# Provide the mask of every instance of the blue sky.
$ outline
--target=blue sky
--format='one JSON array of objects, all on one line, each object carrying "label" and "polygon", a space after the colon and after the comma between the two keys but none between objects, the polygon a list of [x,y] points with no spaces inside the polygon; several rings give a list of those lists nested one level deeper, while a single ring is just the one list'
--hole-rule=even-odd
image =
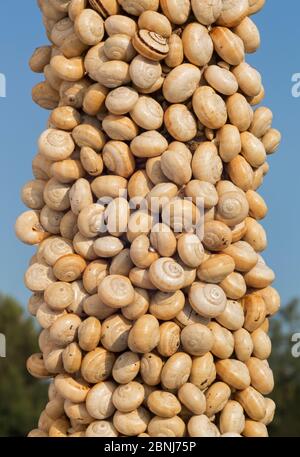
[{"label": "blue sky", "polygon": [[[300,130],[300,98],[293,98],[291,94],[292,75],[300,72],[300,58],[298,50],[300,39],[299,19],[300,15],[300,0],[288,0],[288,7],[282,8],[282,2],[268,0],[265,9],[253,18],[261,30],[262,46],[257,53],[248,57],[248,61],[262,73],[266,94],[264,104],[274,111],[274,126],[282,131],[283,140],[279,154],[270,157],[271,170],[260,191],[269,204],[269,213],[263,224],[268,232],[269,246],[264,256],[277,275],[276,286],[280,292],[284,303],[300,294],[299,257],[299,232],[300,218],[299,211],[300,153],[298,149]],[[49,114],[31,103],[31,87],[42,78],[30,72],[27,62],[34,48],[47,42],[43,29],[40,14],[35,0],[16,0],[12,2],[1,2],[0,30],[0,73],[5,74],[7,83],[7,98],[0,98],[0,143],[2,175],[0,181],[0,227],[1,259],[0,292],[11,294],[25,304],[30,294],[23,285],[23,276],[29,258],[33,250],[17,241],[14,234],[14,222],[18,214],[25,210],[20,200],[20,189],[25,182],[31,179],[31,160],[36,151],[36,139],[45,126]]]}]

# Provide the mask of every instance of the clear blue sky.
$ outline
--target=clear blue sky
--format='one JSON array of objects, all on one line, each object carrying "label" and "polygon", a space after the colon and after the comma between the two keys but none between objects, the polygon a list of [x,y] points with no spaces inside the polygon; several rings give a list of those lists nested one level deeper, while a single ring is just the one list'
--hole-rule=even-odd
[{"label": "clear blue sky", "polygon": [[[300,295],[299,254],[299,234],[300,218],[299,211],[300,155],[299,146],[300,124],[300,98],[293,98],[291,94],[291,78],[293,73],[300,73],[300,58],[298,44],[300,40],[300,30],[299,26],[300,8],[300,0],[289,0],[285,9],[280,1],[268,0],[264,11],[253,17],[261,31],[262,45],[257,54],[248,57],[248,61],[258,68],[262,74],[267,96],[264,103],[274,111],[274,126],[282,130],[283,142],[279,153],[269,159],[271,170],[261,190],[271,209],[263,224],[268,232],[269,246],[265,256],[268,263],[275,269],[277,276],[276,286],[282,295],[283,302]],[[36,140],[39,134],[43,130],[48,116],[47,112],[40,109],[31,102],[31,88],[41,77],[30,72],[27,62],[34,48],[47,42],[43,29],[40,14],[35,0],[1,1],[0,32],[0,73],[6,74],[7,84],[7,99],[0,98],[0,115],[1,125],[0,143],[2,175],[0,181],[1,191],[0,208],[1,263],[0,292],[12,294],[25,304],[30,294],[23,285],[23,275],[33,248],[24,246],[16,240],[14,233],[14,220],[24,209],[19,196],[22,185],[31,178],[31,160],[36,151]]]}]

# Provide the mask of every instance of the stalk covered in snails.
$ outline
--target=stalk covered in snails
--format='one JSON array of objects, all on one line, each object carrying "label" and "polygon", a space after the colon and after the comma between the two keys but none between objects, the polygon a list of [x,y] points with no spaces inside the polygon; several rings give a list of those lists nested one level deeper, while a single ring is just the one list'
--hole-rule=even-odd
[{"label": "stalk covered in snails", "polygon": [[267,334],[270,318],[279,310],[280,297],[272,285],[276,275],[260,256],[267,246],[267,235],[260,221],[267,215],[267,204],[257,192],[270,168],[266,159],[279,148],[281,133],[272,127],[273,113],[264,106],[256,107],[264,97],[262,78],[257,70],[245,62],[246,54],[255,52],[260,44],[260,34],[252,18],[264,5],[264,0],[38,0],[50,44],[37,48],[30,60],[30,68],[45,78],[33,88],[32,99],[40,106],[51,111],[48,122],[38,140],[38,150],[32,165],[34,178],[22,188],[22,201],[30,208],[17,219],[16,233],[22,242],[38,247],[25,274],[25,285],[33,292],[27,307],[43,329],[39,339],[40,351],[27,360],[28,371],[37,378],[51,378],[48,402],[35,429],[28,436],[73,437],[108,437],[127,436],[170,437],[267,436],[267,427],[274,417],[275,405],[268,397],[275,384],[267,359],[271,351],[271,341]]}]

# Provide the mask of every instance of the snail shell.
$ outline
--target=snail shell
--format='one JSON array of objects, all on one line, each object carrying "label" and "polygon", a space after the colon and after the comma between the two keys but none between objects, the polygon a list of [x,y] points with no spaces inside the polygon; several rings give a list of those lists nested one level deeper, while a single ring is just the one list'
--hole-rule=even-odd
[{"label": "snail shell", "polygon": [[243,62],[244,58],[244,46],[243,42],[239,36],[234,34],[229,28],[223,27],[218,26],[213,28],[210,34],[214,45],[215,50],[217,53],[223,60],[231,65],[238,65]]},{"label": "snail shell", "polygon": [[253,119],[253,113],[252,109],[247,100],[243,95],[239,93],[235,93],[235,94],[227,98],[226,104],[228,115],[230,122],[238,128],[241,133],[249,129],[250,126]]},{"label": "snail shell", "polygon": [[178,391],[178,397],[181,403],[190,411],[195,415],[199,415],[204,413],[206,408],[206,399],[203,393],[198,387],[191,383],[185,383]]},{"label": "snail shell", "polygon": [[93,247],[96,254],[100,257],[104,258],[108,258],[113,257],[118,254],[122,251],[124,247],[122,242],[118,238],[111,236],[103,236],[105,237],[98,238],[94,243]]},{"label": "snail shell", "polygon": [[192,174],[191,168],[187,162],[185,156],[181,153],[172,150],[168,150],[164,152],[161,158],[161,168],[165,176],[171,181],[180,186],[186,184],[190,181]]},{"label": "snail shell", "polygon": [[183,262],[189,267],[194,268],[199,266],[203,260],[204,256],[204,249],[198,236],[193,234],[184,234],[179,237],[178,242],[177,250],[180,257]]},{"label": "snail shell", "polygon": [[63,368],[66,372],[71,374],[79,371],[81,366],[82,358],[82,353],[80,349],[80,348],[76,342],[74,342],[70,344],[63,350],[62,354]]},{"label": "snail shell", "polygon": [[105,41],[104,48],[104,52],[109,60],[123,60],[121,61],[129,62],[135,57],[136,53],[133,46],[131,37],[126,34],[114,34]]},{"label": "snail shell", "polygon": [[226,297],[223,291],[219,286],[208,284],[194,283],[191,287],[189,293],[189,300],[191,305],[193,309],[201,315],[209,318],[216,317],[224,311],[226,304]]},{"label": "snail shell", "polygon": [[112,399],[113,403],[117,410],[126,413],[136,410],[142,403],[144,399],[145,394],[143,385],[134,381],[132,381],[127,384],[119,386],[114,391]]},{"label": "snail shell", "polygon": [[119,115],[125,114],[132,110],[134,106],[137,102],[139,97],[137,91],[130,87],[124,86],[115,89],[109,92],[106,98],[105,103],[106,107],[112,114]]},{"label": "snail shell", "polygon": [[187,382],[191,372],[192,364],[192,360],[190,356],[182,352],[178,352],[170,357],[166,362],[164,366],[162,371],[161,378],[162,386],[166,389],[177,389]]},{"label": "snail shell", "polygon": [[70,284],[61,282],[55,282],[57,283],[50,284],[47,288],[44,293],[44,297],[45,301],[50,308],[54,310],[60,311],[65,309],[72,304],[74,297],[72,286]]},{"label": "snail shell", "polygon": [[118,437],[118,433],[117,431],[111,422],[102,420],[98,420],[100,421],[95,421],[90,424],[87,428],[85,434],[86,437],[96,437],[100,438],[107,437]]},{"label": "snail shell", "polygon": [[204,227],[204,231],[203,244],[206,249],[213,251],[221,251],[228,247],[231,243],[232,239],[232,233],[228,226],[221,222],[212,220],[214,221],[209,221],[205,223]]},{"label": "snail shell", "polygon": [[213,52],[214,46],[211,38],[206,27],[198,23],[190,23],[185,27],[183,32],[182,37],[183,48],[185,56],[189,62],[200,67],[205,66],[211,59]]},{"label": "snail shell", "polygon": [[120,384],[126,384],[132,381],[137,375],[140,369],[141,364],[140,359],[138,355],[132,352],[128,351],[120,355],[116,360],[113,367],[112,375],[115,381]]},{"label": "snail shell", "polygon": [[72,254],[74,253],[72,242],[66,239],[59,237],[52,237],[47,240],[43,247],[43,258],[49,266],[54,266],[54,265],[58,259],[65,255]]},{"label": "snail shell", "polygon": [[113,423],[116,428],[122,435],[129,436],[135,436],[146,431],[148,424],[150,420],[150,415],[147,410],[140,406],[139,408],[131,412],[127,413],[123,413],[119,411],[116,412],[113,418]]},{"label": "snail shell", "polygon": [[156,83],[159,78],[160,78],[162,73],[162,69],[160,63],[155,61],[150,60],[144,57],[145,56],[137,55],[132,61],[129,68],[129,71],[132,82],[140,89],[149,89],[152,85]]},{"label": "snail shell", "polygon": [[248,214],[249,210],[249,205],[245,195],[238,191],[234,192],[226,192],[220,195],[217,207],[217,213],[216,218],[222,222],[229,226],[234,226],[244,221]]},{"label": "snail shell", "polygon": [[258,29],[255,23],[249,17],[245,17],[233,30],[235,34],[239,36],[242,40],[244,44],[245,52],[248,53],[253,53],[259,48],[260,44],[260,34]]},{"label": "snail shell", "polygon": [[264,397],[256,390],[251,386],[246,389],[242,391],[236,393],[235,398],[241,405],[244,409],[246,413],[251,419],[256,420],[262,420],[266,413],[266,406]]},{"label": "snail shell", "polygon": [[146,353],[150,352],[158,345],[160,337],[159,326],[158,320],[153,316],[149,314],[145,314],[136,321],[130,331],[128,341],[128,346],[131,351],[141,353]]},{"label": "snail shell", "polygon": [[80,113],[74,108],[70,106],[61,106],[54,109],[51,114],[49,119],[50,123],[54,125],[55,129],[61,130],[65,130],[70,131],[78,125],[80,124],[81,118]]},{"label": "snail shell", "polygon": [[144,56],[144,57],[154,61],[158,61],[162,60],[167,56],[169,51],[168,40],[164,37],[155,32],[143,29],[139,29],[136,33],[133,38],[132,43],[135,49],[139,54]]},{"label": "snail shell", "polygon": [[249,11],[249,4],[248,0],[223,0],[223,5],[220,17],[218,17],[217,24],[230,28],[235,26],[239,24],[247,15]]},{"label": "snail shell", "polygon": [[213,344],[213,336],[211,332],[205,325],[199,323],[195,323],[184,327],[181,333],[181,342],[185,351],[189,354],[195,356],[200,356],[204,355],[209,352],[212,348]]},{"label": "snail shell", "polygon": [[192,168],[193,176],[197,179],[205,181],[214,184],[220,180],[223,169],[222,162],[220,158],[217,153],[217,149],[215,145],[211,142],[202,142],[197,148],[193,156],[192,163]]},{"label": "snail shell", "polygon": [[131,80],[128,63],[122,61],[116,60],[112,60],[104,63],[96,70],[96,81],[108,88],[112,89],[120,86],[128,84]]},{"label": "snail shell", "polygon": [[281,140],[281,134],[278,130],[274,129],[270,129],[269,128],[262,138],[262,142],[265,148],[267,154],[273,154],[278,148],[280,144]]},{"label": "snail shell", "polygon": [[85,320],[81,323],[78,329],[78,336],[79,346],[85,351],[91,351],[95,349],[98,345],[100,340],[101,334],[101,325],[97,318],[91,316]]},{"label": "snail shell", "polygon": [[163,362],[161,358],[157,355],[153,353],[147,353],[149,354],[144,354],[141,360],[140,372],[143,380],[149,386],[155,386],[159,384],[161,376],[161,371],[163,366]]},{"label": "snail shell", "polygon": [[205,0],[191,0],[191,4],[193,12],[198,21],[202,24],[208,26],[216,22],[222,11],[223,4],[221,0],[212,0],[208,2]]},{"label": "snail shell", "polygon": [[101,42],[104,35],[104,23],[100,15],[96,11],[89,9],[85,9],[75,18],[74,28],[77,35],[81,41],[85,44],[89,46],[93,46]]},{"label": "snail shell", "polygon": [[41,107],[45,109],[50,110],[55,109],[58,105],[59,101],[59,95],[58,91],[51,87],[51,85],[46,81],[42,81],[34,86],[32,90],[32,97],[33,101]]},{"label": "snail shell", "polygon": [[270,337],[263,330],[259,328],[252,333],[251,336],[253,343],[253,356],[261,360],[265,360],[269,358],[271,353],[272,347],[272,345]]},{"label": "snail shell", "polygon": [[96,10],[103,18],[107,18],[109,16],[118,14],[120,8],[118,3],[117,0],[89,0],[89,2],[92,8]]},{"label": "snail shell", "polygon": [[194,357],[191,371],[190,382],[200,389],[202,391],[206,389],[210,385],[213,383],[216,377],[216,372],[213,355],[209,352],[203,356],[199,357]]},{"label": "snail shell", "polygon": [[180,345],[180,327],[176,324],[172,322],[164,322],[160,327],[160,340],[158,345],[157,350],[160,355],[164,357],[169,357],[173,355],[178,349]]},{"label": "snail shell", "polygon": [[49,378],[50,374],[46,368],[44,363],[43,356],[40,352],[29,357],[26,363],[26,366],[29,373],[36,378],[41,379],[45,379]]},{"label": "snail shell", "polygon": [[159,103],[151,97],[141,96],[130,112],[130,115],[137,125],[146,130],[157,130],[162,126],[164,113]]},{"label": "snail shell", "polygon": [[148,429],[150,436],[157,437],[181,437],[185,436],[186,428],[184,421],[178,416],[175,416],[171,418],[162,418],[156,415],[149,423]]},{"label": "snail shell", "polygon": [[136,32],[137,26],[135,21],[127,16],[121,15],[115,14],[117,15],[109,16],[105,21],[105,27],[106,31],[109,36],[112,36],[116,34],[126,34],[131,37],[133,37]]},{"label": "snail shell", "polygon": [[221,360],[216,363],[216,367],[217,373],[221,380],[231,387],[238,390],[243,390],[250,386],[250,381],[251,383],[249,371],[246,364],[240,361],[232,359],[224,359],[226,360]]},{"label": "snail shell", "polygon": [[162,155],[166,151],[168,147],[168,143],[166,139],[158,132],[154,130],[155,131],[147,131],[135,137],[132,141],[130,145],[130,149],[134,156],[143,158],[144,157],[156,157]]},{"label": "snail shell", "polygon": [[115,356],[110,352],[102,348],[97,348],[93,351],[87,353],[83,359],[81,367],[81,372],[83,377],[87,382],[92,383],[97,383],[106,380],[110,376],[115,359]]},{"label": "snail shell", "polygon": [[163,37],[167,38],[171,36],[172,32],[172,27],[167,17],[162,14],[158,13],[155,11],[148,11],[143,12],[139,17],[138,22],[139,29],[142,29],[154,32]]},{"label": "snail shell", "polygon": [[52,49],[51,46],[42,46],[37,48],[36,48],[30,59],[29,63],[30,69],[34,72],[39,73],[43,73],[44,67],[50,63]]},{"label": "snail shell", "polygon": [[168,320],[174,319],[183,308],[185,303],[185,298],[183,292],[179,290],[175,292],[166,293],[164,292],[156,292],[154,296],[152,297],[150,305],[150,310],[151,314],[155,316],[158,319],[163,321]]},{"label": "snail shell", "polygon": [[274,380],[272,371],[269,366],[267,360],[261,360],[252,356],[246,363],[247,367],[248,367],[251,379],[251,385],[259,392],[264,395],[267,395],[271,393],[274,387]]},{"label": "snail shell", "polygon": [[206,127],[213,129],[218,129],[222,127],[226,124],[227,118],[227,112],[225,103],[221,97],[214,91],[214,89],[208,86],[200,86],[194,93],[192,101],[194,110],[198,118],[202,124]]},{"label": "snail shell", "polygon": [[240,155],[236,155],[228,164],[227,167],[227,171],[233,183],[238,187],[246,192],[247,191],[252,188],[254,181],[254,173],[252,168],[245,158]]},{"label": "snail shell", "polygon": [[111,263],[110,266],[109,273],[112,275],[116,275],[129,276],[129,272],[134,266],[133,262],[131,261],[130,254],[130,249],[123,249],[118,255],[113,258]]},{"label": "snail shell", "polygon": [[209,85],[213,87],[216,91],[221,93],[224,95],[233,95],[238,89],[238,82],[234,74],[228,70],[217,65],[209,65],[204,73],[205,78]]},{"label": "snail shell", "polygon": [[197,275],[200,280],[210,283],[215,283],[217,284],[226,278],[230,274],[234,271],[235,267],[234,261],[229,255],[223,254],[215,254],[217,255],[212,255],[208,258],[203,261],[199,267],[197,271]]},{"label": "snail shell", "polygon": [[[49,307],[46,303],[42,303],[37,311],[36,316],[38,322],[43,329],[50,329],[51,326],[57,319],[65,314],[65,310],[54,310]],[[46,334],[42,333],[40,338],[39,343],[41,350],[43,350],[44,354],[50,353],[54,349],[54,345],[50,338],[50,333]]]},{"label": "snail shell", "polygon": [[71,156],[75,148],[74,143],[70,134],[64,131],[60,130],[52,129],[48,129],[41,135],[38,141],[39,153],[43,155],[47,158],[54,161],[58,160],[62,160],[66,159]]},{"label": "snail shell", "polygon": [[121,315],[115,314],[115,315],[108,317],[102,324],[101,344],[109,351],[114,352],[121,352],[127,349],[128,341],[128,337],[131,327],[131,323]]},{"label": "snail shell", "polygon": [[55,377],[54,383],[56,391],[64,398],[69,400],[75,403],[79,403],[84,402],[88,393],[89,389],[88,385],[84,380],[80,379],[75,380],[71,375],[67,374],[60,374]]},{"label": "snail shell", "polygon": [[184,282],[184,272],[181,266],[177,263],[171,258],[161,258],[152,263],[149,270],[149,277],[154,286],[163,292],[174,292],[182,287]]},{"label": "snail shell", "polygon": [[174,139],[178,141],[187,142],[191,140],[196,136],[197,132],[197,125],[195,117],[192,113],[185,105],[181,104],[174,104],[169,106],[165,112],[164,119],[165,126],[169,133]]},{"label": "snail shell", "polygon": [[53,270],[55,277],[61,281],[66,282],[72,282],[79,278],[83,272],[86,267],[86,263],[82,257],[78,255],[74,254],[69,254],[59,258],[54,265]]},{"label": "snail shell", "polygon": [[90,176],[97,176],[101,175],[104,167],[103,166],[103,161],[101,155],[97,154],[92,148],[86,147],[82,147],[80,153],[80,159],[82,166],[85,170]]},{"label": "snail shell", "polygon": [[220,433],[218,429],[209,419],[206,415],[195,415],[189,420],[188,424],[188,428],[189,436],[194,437],[208,437],[212,438],[219,437]]},{"label": "snail shell", "polygon": [[227,433],[242,433],[245,425],[245,420],[244,411],[242,407],[238,402],[233,400],[229,400],[222,411],[220,415],[220,431],[222,434]]},{"label": "snail shell", "polygon": [[174,33],[170,36],[169,41],[169,53],[165,60],[166,66],[167,64],[169,68],[175,68],[183,63],[184,57],[183,44],[181,38],[175,33]]},{"label": "snail shell", "polygon": [[61,347],[65,347],[69,344],[73,342],[77,337],[78,329],[81,323],[80,317],[75,314],[70,313],[59,317],[55,321],[50,328],[50,338],[54,344]]},{"label": "snail shell", "polygon": [[230,358],[233,353],[234,349],[234,338],[231,332],[217,323],[212,321],[208,325],[213,334],[214,338],[214,343],[211,351],[214,356],[220,359],[225,359]]},{"label": "snail shell", "polygon": [[190,13],[191,6],[189,0],[161,0],[160,3],[163,13],[170,21],[171,23],[176,24],[184,24],[187,20]]},{"label": "snail shell", "polygon": [[83,108],[84,112],[94,117],[104,106],[105,99],[109,89],[97,83],[90,85],[85,94],[83,100]]},{"label": "snail shell", "polygon": [[44,189],[44,200],[47,206],[51,209],[57,211],[64,211],[69,210],[70,206],[70,202],[69,193],[71,188],[69,184],[65,184],[59,182],[52,177],[47,183]]},{"label": "snail shell", "polygon": [[26,287],[33,292],[42,292],[51,284],[55,282],[54,272],[50,266],[45,263],[37,262],[31,265],[26,272],[24,279]]},{"label": "snail shell", "polygon": [[15,227],[15,231],[18,238],[23,242],[27,244],[32,245],[38,244],[50,236],[50,233],[47,232],[41,224],[40,219],[40,213],[37,211],[27,211],[18,217]]},{"label": "snail shell", "polygon": [[89,238],[93,238],[97,236],[105,230],[104,223],[104,206],[97,204],[93,204],[85,206],[79,214],[77,224],[78,224],[78,228],[82,236]]},{"label": "snail shell", "polygon": [[129,279],[125,277],[117,275],[109,275],[101,281],[99,285],[98,292],[99,298],[108,306],[114,308],[121,308],[129,305],[134,299],[134,290]]},{"label": "snail shell", "polygon": [[222,382],[217,382],[210,386],[205,393],[206,399],[206,413],[209,418],[213,416],[217,413],[223,410],[224,407],[227,403],[229,399],[231,394],[231,390],[229,386]]},{"label": "snail shell", "polygon": [[160,417],[167,418],[171,418],[180,413],[181,409],[181,406],[175,395],[171,393],[158,390],[151,393],[148,398],[147,404],[149,408],[152,413]]},{"label": "snail shell", "polygon": [[[135,168],[135,161],[133,155],[130,150],[129,146],[125,143],[120,141],[110,141],[104,146],[103,153],[103,160],[106,167],[113,173],[119,176],[126,178],[130,177],[133,173]],[[122,134],[122,138],[125,139],[124,136]],[[126,139],[132,138],[131,137]]]},{"label": "snail shell", "polygon": [[100,199],[103,197],[109,197],[113,198],[122,197],[126,193],[127,185],[128,184],[126,179],[122,177],[113,175],[105,176],[100,176],[93,180],[91,184],[91,188],[94,195],[95,194],[98,199]]}]

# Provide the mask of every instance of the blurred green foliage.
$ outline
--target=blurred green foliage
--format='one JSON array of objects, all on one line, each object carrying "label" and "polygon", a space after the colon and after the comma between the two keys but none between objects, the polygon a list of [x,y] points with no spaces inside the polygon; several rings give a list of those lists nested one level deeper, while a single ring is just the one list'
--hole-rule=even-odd
[{"label": "blurred green foliage", "polygon": [[6,336],[6,358],[0,358],[0,436],[3,437],[11,436],[15,437],[22,436],[26,436],[29,431],[36,427],[39,415],[44,408],[47,397],[47,384],[31,377],[27,372],[25,362],[30,355],[38,351],[37,341],[38,339],[38,333],[33,323],[33,319],[26,317],[23,308],[13,299],[6,296],[0,295],[0,333]]},{"label": "blurred green foliage", "polygon": [[[38,338],[38,332],[35,327],[33,319],[26,316],[22,307],[12,298],[0,294],[0,332],[6,336],[7,348],[7,358],[0,358],[0,436],[26,436],[29,431],[37,426],[38,418],[47,401],[47,383],[39,381],[31,377],[26,371],[25,362],[30,355],[39,351],[37,344]],[[286,306],[282,308],[276,317],[271,320],[271,334],[273,349],[270,363],[274,372],[275,384],[275,389],[271,396],[277,404],[277,410],[273,424],[269,428],[271,436],[300,436],[300,357],[296,358],[292,356],[291,350],[294,344],[291,340],[293,333],[300,333],[300,308],[298,300],[294,300]]]},{"label": "blurred green foliage", "polygon": [[292,348],[295,342],[292,342],[292,335],[300,332],[300,304],[299,300],[294,300],[279,311],[275,318],[271,319],[272,354],[270,360],[270,364],[274,372],[275,388],[271,396],[276,403],[277,407],[273,424],[269,428],[271,436],[284,437],[300,437],[300,352],[297,357],[293,357],[292,352]]}]

